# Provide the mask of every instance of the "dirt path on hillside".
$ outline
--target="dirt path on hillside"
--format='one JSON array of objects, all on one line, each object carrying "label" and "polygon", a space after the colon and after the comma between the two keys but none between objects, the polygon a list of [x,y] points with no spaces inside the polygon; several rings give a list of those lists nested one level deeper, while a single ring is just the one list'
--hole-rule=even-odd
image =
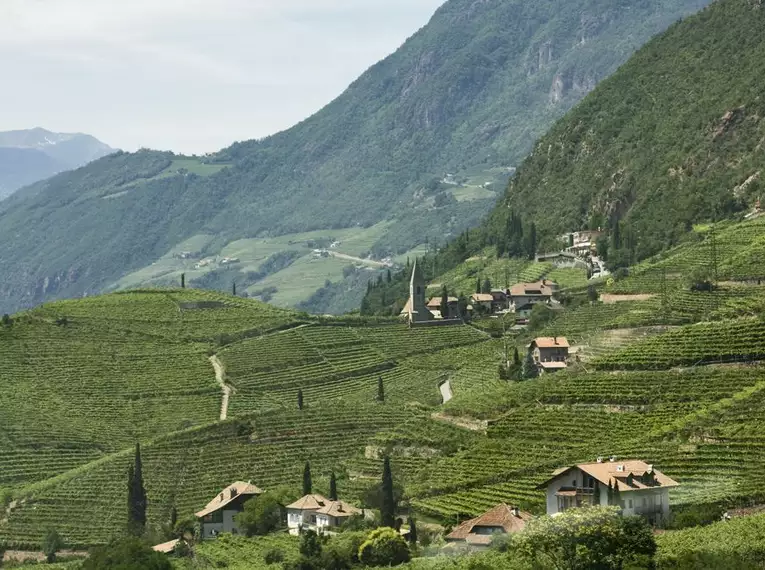
[{"label": "dirt path on hillside", "polygon": [[442,403],[446,403],[452,399],[453,395],[451,387],[450,380],[448,380],[439,385],[439,389],[441,393],[442,397]]},{"label": "dirt path on hillside", "polygon": [[212,355],[209,359],[215,371],[216,380],[221,387],[222,393],[222,398],[220,414],[220,421],[225,421],[227,418],[230,396],[232,388],[225,383],[225,369],[223,364],[216,355]]}]

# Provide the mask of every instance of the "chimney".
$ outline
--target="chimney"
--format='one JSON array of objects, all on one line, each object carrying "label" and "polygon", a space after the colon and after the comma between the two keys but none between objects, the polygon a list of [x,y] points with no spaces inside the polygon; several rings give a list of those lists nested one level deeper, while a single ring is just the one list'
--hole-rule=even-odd
[{"label": "chimney", "polygon": [[520,517],[520,512],[518,507],[514,507],[510,510],[512,511],[512,515],[518,518]]},{"label": "chimney", "polygon": [[604,457],[601,456],[597,457],[597,463],[603,463],[603,458]]},{"label": "chimney", "polygon": [[617,457],[615,456],[611,456],[609,460],[611,461],[609,462],[613,462],[612,463],[616,461]]}]

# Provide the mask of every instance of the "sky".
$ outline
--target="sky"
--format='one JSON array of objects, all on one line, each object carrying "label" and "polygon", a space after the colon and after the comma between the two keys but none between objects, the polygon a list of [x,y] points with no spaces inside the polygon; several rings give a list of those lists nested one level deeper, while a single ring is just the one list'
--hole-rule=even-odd
[{"label": "sky", "polygon": [[367,68],[393,51],[428,21],[443,0],[0,0],[0,131],[41,127],[58,132],[88,132],[113,147],[130,151],[145,147],[187,154],[213,152],[236,141],[262,137],[292,126],[330,102]]}]

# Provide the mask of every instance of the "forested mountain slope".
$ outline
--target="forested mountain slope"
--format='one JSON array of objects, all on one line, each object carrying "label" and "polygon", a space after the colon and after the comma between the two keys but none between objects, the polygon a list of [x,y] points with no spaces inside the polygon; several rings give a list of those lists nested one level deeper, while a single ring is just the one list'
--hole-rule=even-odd
[{"label": "forested mountain slope", "polygon": [[[709,0],[544,0],[540,2],[451,0],[396,53],[371,68],[334,102],[296,127],[267,139],[239,143],[199,162],[148,152],[109,157],[75,173],[68,173],[26,189],[0,206],[0,264],[9,269],[0,275],[1,310],[32,304],[43,299],[100,291],[132,271],[148,267],[175,246],[197,236],[203,255],[216,255],[233,240],[322,229],[368,227],[385,220],[384,232],[375,235],[368,250],[378,255],[401,253],[428,240],[441,242],[477,222],[495,203],[497,186],[551,124],[649,38],[674,21],[706,5]],[[163,270],[138,274],[133,282],[158,282],[179,268],[161,266]],[[250,274],[259,275],[258,266],[224,278],[258,289]]]},{"label": "forested mountain slope", "polygon": [[[610,229],[610,257],[626,264],[649,257],[689,237],[693,223],[728,218],[739,219],[754,209],[762,193],[762,167],[765,156],[765,104],[761,89],[765,63],[765,10],[760,3],[748,0],[722,0],[680,23],[649,43],[552,128],[537,144],[509,184],[504,197],[481,226],[455,240],[424,267],[440,267],[431,278],[494,245],[500,253],[516,250],[517,243],[527,244],[531,223],[535,223],[537,251],[561,247],[555,236],[587,228]],[[390,290],[385,299],[387,304],[402,298],[403,288],[394,293]],[[380,290],[366,303],[371,309],[380,308]],[[517,235],[517,220],[522,218],[525,234]]]},{"label": "forested mountain slope", "polygon": [[112,148],[89,135],[55,133],[39,128],[24,130],[0,132],[0,200],[22,187],[46,178],[63,171],[79,167],[113,152]]}]

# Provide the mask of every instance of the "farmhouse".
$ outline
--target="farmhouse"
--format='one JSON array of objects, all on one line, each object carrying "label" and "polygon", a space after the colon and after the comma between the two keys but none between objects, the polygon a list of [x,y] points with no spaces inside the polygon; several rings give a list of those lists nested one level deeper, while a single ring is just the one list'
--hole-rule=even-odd
[{"label": "farmhouse", "polygon": [[459,318],[459,305],[457,297],[448,297],[448,313],[444,316],[441,311],[441,297],[432,297],[427,304],[427,308],[435,318],[450,319],[455,319]]},{"label": "farmhouse", "polygon": [[362,511],[342,501],[332,501],[319,494],[309,494],[299,499],[295,502],[287,506],[287,517],[288,527],[293,534],[303,529],[309,529],[320,530],[338,527],[348,520],[352,515],[363,514]]},{"label": "farmhouse", "polygon": [[501,289],[491,289],[492,301],[492,312],[497,313],[502,311],[508,309],[509,305],[507,292]]},{"label": "farmhouse", "polygon": [[640,460],[617,461],[615,457],[608,461],[599,460],[595,463],[581,464],[557,470],[550,479],[540,485],[538,489],[546,489],[547,499],[547,515],[553,515],[572,508],[613,505],[620,506],[624,515],[636,515],[645,517],[651,524],[656,524],[668,518],[670,512],[669,505],[669,490],[680,485],[650,465]]},{"label": "farmhouse", "polygon": [[516,308],[529,304],[544,303],[550,304],[554,294],[557,289],[557,284],[551,281],[545,280],[532,283],[520,283],[515,285],[510,289],[509,296],[509,302]]},{"label": "farmhouse", "polygon": [[236,482],[223,490],[200,511],[195,514],[200,523],[200,533],[203,539],[214,537],[223,532],[236,534],[240,531],[234,519],[235,515],[243,511],[244,503],[248,500],[263,494],[262,490],[250,483]]},{"label": "farmhouse", "polygon": [[446,536],[447,543],[464,543],[477,548],[484,548],[489,546],[494,535],[501,534],[508,534],[520,532],[525,528],[527,521],[531,519],[531,515],[516,508],[503,503],[478,517],[469,520],[462,523]]},{"label": "farmhouse", "polygon": [[480,310],[487,313],[492,312],[492,304],[494,301],[494,296],[491,294],[476,293],[471,296],[471,302],[475,310]]},{"label": "farmhouse", "polygon": [[355,515],[361,515],[364,513],[359,509],[342,501],[331,501],[322,508],[316,511],[316,527],[320,530],[339,527],[346,522],[351,517]]},{"label": "farmhouse", "polygon": [[565,337],[538,337],[532,341],[528,348],[537,364],[543,372],[553,372],[567,367],[567,362],[570,347],[568,341]]}]

